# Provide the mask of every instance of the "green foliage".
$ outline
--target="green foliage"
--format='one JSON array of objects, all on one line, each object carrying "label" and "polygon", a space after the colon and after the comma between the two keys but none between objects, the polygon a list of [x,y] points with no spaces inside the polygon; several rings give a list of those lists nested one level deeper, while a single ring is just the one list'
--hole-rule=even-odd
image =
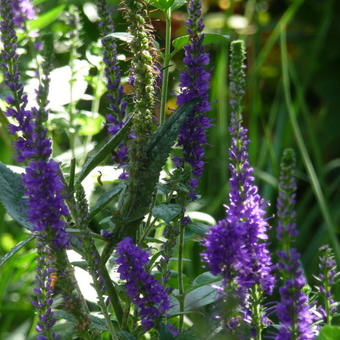
[{"label": "green foliage", "polygon": [[183,209],[182,208],[179,204],[163,204],[155,206],[152,210],[152,214],[156,217],[168,223],[170,222],[181,213]]},{"label": "green foliage", "polygon": [[81,183],[90,172],[112,152],[119,144],[122,140],[127,134],[130,128],[132,121],[132,116],[130,116],[123,126],[116,134],[112,136],[102,143],[96,146],[88,155],[84,163],[81,171],[77,177],[77,183]]},{"label": "green foliage", "polygon": [[340,327],[332,326],[326,325],[328,326],[324,326],[320,331],[320,333],[318,337],[317,336],[317,340],[335,340],[340,339]]},{"label": "green foliage", "polygon": [[0,259],[0,267],[6,263],[9,260],[21,249],[28,243],[34,239],[34,236],[29,236],[28,238],[20,242],[8,252],[2,257]]},{"label": "green foliage", "polygon": [[[203,45],[217,44],[221,45],[225,48],[230,38],[228,35],[224,35],[216,33],[205,33],[203,41]],[[173,50],[172,55],[173,56],[178,52],[183,49],[185,45],[189,44],[189,35],[185,35],[177,38],[172,41],[172,44],[174,48],[174,52]]]},{"label": "green foliage", "polygon": [[30,222],[27,221],[26,208],[24,197],[24,188],[22,184],[21,176],[15,173],[2,163],[0,161],[0,201],[4,206],[11,217],[17,221],[27,229],[32,230],[33,228]]}]

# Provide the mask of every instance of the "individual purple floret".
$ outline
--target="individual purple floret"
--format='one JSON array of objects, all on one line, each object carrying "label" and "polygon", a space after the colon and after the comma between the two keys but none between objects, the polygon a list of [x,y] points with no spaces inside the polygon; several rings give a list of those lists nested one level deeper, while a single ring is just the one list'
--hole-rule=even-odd
[{"label": "individual purple floret", "polygon": [[315,332],[312,328],[313,324],[315,318],[310,309],[307,296],[303,291],[303,289],[306,284],[306,280],[301,266],[299,253],[293,248],[287,253],[282,251],[278,252],[279,259],[278,270],[283,274],[285,279],[283,285],[279,290],[281,301],[276,305],[276,310],[279,321],[280,327],[275,339],[278,340],[284,340],[291,339],[304,340],[315,339]]},{"label": "individual purple floret", "polygon": [[[183,157],[174,159],[176,166],[180,168],[185,160],[191,165],[193,178],[190,184],[193,190],[198,186],[198,178],[202,175],[204,164],[204,147],[207,143],[206,131],[211,125],[210,119],[206,117],[205,113],[211,109],[209,102],[209,93],[210,73],[205,69],[209,62],[209,57],[208,53],[204,52],[203,42],[204,36],[202,33],[204,27],[201,9],[201,4],[200,0],[190,0],[188,6],[188,14],[189,18],[186,22],[190,43],[184,47],[185,56],[183,60],[185,66],[185,71],[180,73],[180,88],[181,92],[177,98],[177,104],[182,105],[195,99],[200,99],[192,113],[183,125],[179,133],[178,145],[183,147]],[[194,192],[191,195],[193,199],[196,199]]]},{"label": "individual purple floret", "polygon": [[117,244],[117,252],[118,256],[116,261],[118,265],[118,271],[121,280],[126,280],[125,288],[129,297],[137,307],[140,313],[143,327],[147,330],[155,326],[156,322],[161,318],[170,307],[169,297],[166,291],[159,281],[154,278],[151,274],[146,271],[146,267],[149,261],[149,254],[144,250],[135,245],[130,237],[127,237]]},{"label": "individual purple floret", "polygon": [[[113,135],[119,131],[123,124],[123,120],[125,117],[127,102],[123,97],[123,87],[121,84],[121,80],[120,69],[117,60],[117,47],[114,38],[109,36],[108,35],[114,32],[114,27],[112,19],[108,11],[105,0],[97,0],[98,11],[101,18],[99,25],[101,31],[104,54],[103,60],[105,64],[105,74],[107,81],[107,85],[109,105],[109,109],[110,113],[106,116],[108,132]],[[128,149],[122,142],[113,156],[113,161],[121,165],[126,165],[128,157]]]},{"label": "individual purple floret", "polygon": [[23,28],[25,20],[29,20],[34,19],[36,16],[36,12],[31,1],[29,0],[12,0],[12,4],[14,13],[14,22],[17,28]]},{"label": "individual purple floret", "polygon": [[332,250],[327,244],[319,248],[320,255],[319,260],[319,275],[313,277],[319,282],[316,288],[319,296],[322,301],[322,305],[318,307],[323,317],[323,321],[329,325],[331,325],[332,320],[337,312],[338,303],[336,302],[332,293],[332,288],[336,285],[336,280],[339,275],[334,257]]}]

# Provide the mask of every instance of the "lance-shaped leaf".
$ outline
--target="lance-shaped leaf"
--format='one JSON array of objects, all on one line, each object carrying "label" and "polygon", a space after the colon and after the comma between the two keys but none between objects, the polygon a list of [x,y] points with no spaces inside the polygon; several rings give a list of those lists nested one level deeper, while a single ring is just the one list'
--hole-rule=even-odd
[{"label": "lance-shaped leaf", "polygon": [[106,192],[101,196],[99,198],[95,204],[91,209],[89,215],[89,220],[90,220],[104,207],[118,194],[120,193],[125,186],[126,185],[122,183],[118,183],[120,184],[115,185],[113,189],[107,192]]},{"label": "lance-shaped leaf", "polygon": [[27,221],[26,208],[24,197],[24,188],[22,183],[22,179],[20,175],[15,173],[7,167],[7,166],[0,162],[0,200],[3,205],[10,216],[19,223],[26,228],[33,231],[33,225]]},{"label": "lance-shaped leaf", "polygon": [[92,170],[101,162],[106,158],[106,156],[116,148],[127,134],[131,126],[132,120],[133,115],[131,115],[125,122],[122,128],[118,132],[103,143],[96,146],[88,155],[85,161],[81,171],[78,176],[77,183],[81,183]]},{"label": "lance-shaped leaf", "polygon": [[20,242],[15,246],[0,259],[0,267],[5,263],[13,256],[22,248],[28,243],[35,238],[33,234],[26,239]]},{"label": "lance-shaped leaf", "polygon": [[141,159],[140,170],[134,179],[130,174],[129,183],[126,192],[126,196],[121,209],[124,223],[122,225],[122,236],[129,235],[133,237],[140,222],[149,209],[153,192],[158,181],[161,170],[167,159],[181,127],[191,112],[196,102],[195,100],[185,104],[174,112],[168,120],[162,125],[158,129],[150,138],[145,148],[145,153]]}]

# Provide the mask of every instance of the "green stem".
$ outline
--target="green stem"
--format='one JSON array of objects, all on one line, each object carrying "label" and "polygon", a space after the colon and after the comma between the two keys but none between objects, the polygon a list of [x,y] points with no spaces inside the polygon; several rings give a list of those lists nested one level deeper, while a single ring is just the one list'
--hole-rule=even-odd
[{"label": "green stem", "polygon": [[183,270],[183,261],[184,239],[184,228],[181,224],[180,227],[179,241],[178,248],[178,280],[179,300],[180,304],[179,309],[180,314],[179,319],[179,327],[180,333],[183,329],[184,319],[184,297],[185,299],[184,291]]},{"label": "green stem", "polygon": [[319,206],[327,227],[327,230],[335,252],[338,265],[340,265],[340,247],[337,238],[336,228],[330,213],[328,207],[324,194],[321,188],[319,180],[309,155],[296,117],[296,112],[292,101],[290,89],[290,84],[288,62],[288,56],[286,42],[286,36],[285,25],[282,25],[281,30],[281,48],[282,70],[284,93],[290,120],[298,146],[301,155],[311,182],[312,188],[317,199]]},{"label": "green stem", "polygon": [[[101,85],[95,87],[94,97],[91,106],[91,113],[93,119],[95,116],[99,111],[100,104],[100,100],[102,95]],[[83,159],[83,163],[85,160],[87,155],[88,145],[91,143],[92,139],[92,135],[90,135],[86,137],[84,144]],[[104,68],[102,68],[98,76],[98,83],[104,76]]]},{"label": "green stem", "polygon": [[263,328],[261,310],[262,312],[262,306],[261,302],[262,298],[262,293],[261,289],[258,284],[255,284],[255,285],[251,291],[252,297],[252,304],[251,302],[252,308],[252,319],[253,325],[251,325],[255,328],[256,332],[255,340],[262,340],[262,334]]},{"label": "green stem", "polygon": [[171,45],[171,8],[168,8],[165,13],[166,17],[166,32],[165,45],[164,60],[163,67],[162,90],[161,96],[160,113],[160,125],[162,125],[163,124],[165,120],[165,116],[166,106],[168,96],[169,70],[169,65],[171,57],[170,51]]},{"label": "green stem", "polygon": [[118,295],[114,286],[112,283],[111,279],[107,270],[105,264],[101,264],[101,270],[107,291],[108,297],[113,308],[118,321],[119,325],[122,325],[123,315],[123,310],[120,303]]}]

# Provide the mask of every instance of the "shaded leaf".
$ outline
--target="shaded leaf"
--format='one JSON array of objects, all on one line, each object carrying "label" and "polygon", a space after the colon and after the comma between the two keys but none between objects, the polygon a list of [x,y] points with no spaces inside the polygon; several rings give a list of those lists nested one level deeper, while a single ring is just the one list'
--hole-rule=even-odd
[{"label": "shaded leaf", "polygon": [[158,329],[159,335],[159,340],[174,340],[175,338],[175,337],[170,331],[168,325],[162,323]]},{"label": "shaded leaf", "polygon": [[11,217],[18,222],[23,226],[29,230],[33,230],[33,225],[27,221],[26,208],[24,197],[24,188],[22,184],[22,180],[21,175],[15,173],[2,163],[0,161],[0,200]]},{"label": "shaded leaf", "polygon": [[167,223],[171,221],[176,217],[182,212],[182,207],[178,204],[161,204],[157,206],[155,206],[152,210],[152,214],[156,217],[163,220]]},{"label": "shaded leaf", "polygon": [[195,223],[191,223],[186,227],[194,233],[201,236],[204,236],[208,231],[210,227],[209,225],[203,223],[197,222],[193,222]]},{"label": "shaded leaf", "polygon": [[187,103],[176,110],[164,124],[159,127],[151,137],[145,148],[146,155],[142,157],[144,164],[141,164],[141,170],[135,178],[129,182],[134,184],[127,187],[127,188],[124,202],[121,211],[128,226],[124,226],[121,236],[133,236],[140,221],[148,211],[150,207],[152,195],[158,181],[161,170],[165,163],[169,155],[172,146],[175,142],[180,128],[192,110],[196,102],[194,99],[192,102]]},{"label": "shaded leaf", "polygon": [[136,337],[135,336],[131,334],[126,331],[121,331],[117,332],[117,333],[119,337],[119,339],[124,340],[136,340]]},{"label": "shaded leaf", "polygon": [[0,259],[0,267],[5,263],[13,256],[22,248],[28,243],[32,240],[34,239],[34,235],[31,235],[30,237],[25,240],[24,240],[20,242],[15,246]]},{"label": "shaded leaf", "polygon": [[105,320],[100,318],[93,315],[90,315],[91,325],[89,326],[93,329],[95,329],[101,331],[107,331],[108,329]]},{"label": "shaded leaf", "polygon": [[212,303],[218,300],[220,296],[217,290],[210,285],[206,285],[201,287],[200,287],[193,290],[188,293],[185,297],[184,303],[185,305],[185,311],[187,311],[194,310]]},{"label": "shaded leaf", "polygon": [[120,183],[116,185],[115,185],[113,189],[107,192],[106,192],[101,196],[99,198],[95,204],[91,209],[89,214],[89,218],[90,220],[104,207],[118,194],[122,191],[126,184]]},{"label": "shaded leaf", "polygon": [[193,281],[192,285],[198,287],[196,286],[200,286],[210,284],[221,280],[221,277],[217,276],[214,275],[209,272],[204,272],[196,277]]}]

